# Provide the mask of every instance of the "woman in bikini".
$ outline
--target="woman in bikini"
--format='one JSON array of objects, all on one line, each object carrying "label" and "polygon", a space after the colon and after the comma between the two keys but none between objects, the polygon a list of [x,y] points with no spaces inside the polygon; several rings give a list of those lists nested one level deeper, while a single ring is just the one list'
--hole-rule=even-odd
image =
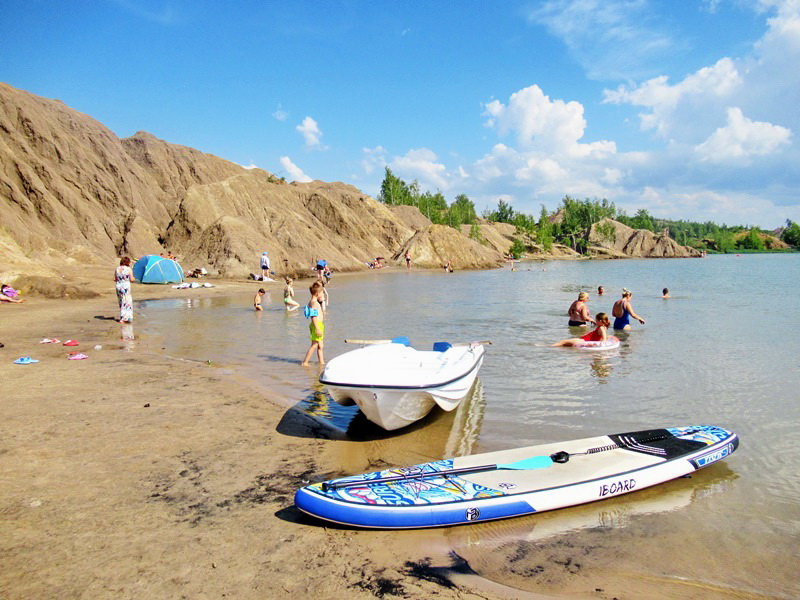
[{"label": "woman in bikini", "polygon": [[568,323],[569,326],[586,326],[588,321],[595,325],[595,321],[591,318],[588,307],[585,303],[589,297],[587,292],[580,292],[577,300],[573,302],[568,311],[569,320]]}]

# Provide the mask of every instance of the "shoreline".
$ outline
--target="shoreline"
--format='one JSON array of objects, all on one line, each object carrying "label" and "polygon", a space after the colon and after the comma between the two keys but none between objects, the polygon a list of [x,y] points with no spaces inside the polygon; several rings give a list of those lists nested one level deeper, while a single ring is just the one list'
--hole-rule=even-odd
[{"label": "shoreline", "polygon": [[[401,592],[409,597],[471,598],[476,576],[449,577],[445,535],[440,531],[406,535],[332,527],[302,516],[293,506],[293,492],[311,477],[342,470],[327,445],[350,445],[358,453],[358,443],[284,435],[275,430],[287,411],[277,398],[266,398],[223,368],[166,357],[154,339],[137,340],[129,352],[118,338],[120,325],[110,319],[116,312],[116,298],[110,295],[90,300],[43,300],[9,307],[1,326],[0,373],[6,383],[0,404],[4,417],[0,430],[0,517],[5,535],[0,542],[0,597],[188,597],[229,595],[259,599],[275,593],[339,597],[367,598]],[[78,339],[78,348],[38,343],[40,338]],[[492,597],[516,597],[516,591],[487,583]],[[21,366],[11,362],[20,355],[32,355],[42,362]],[[69,350],[85,351],[89,360],[66,361]],[[186,296],[199,290],[170,290]]]}]

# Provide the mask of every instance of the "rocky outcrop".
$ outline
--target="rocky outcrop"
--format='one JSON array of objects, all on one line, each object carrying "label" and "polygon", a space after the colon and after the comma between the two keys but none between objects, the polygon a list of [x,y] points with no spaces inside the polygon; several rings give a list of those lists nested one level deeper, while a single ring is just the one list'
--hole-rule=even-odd
[{"label": "rocky outcrop", "polygon": [[588,251],[594,256],[616,258],[638,257],[643,258],[673,258],[696,257],[702,256],[700,252],[692,248],[680,245],[669,237],[666,233],[656,234],[650,231],[634,229],[611,219],[605,218],[592,226],[588,234]]}]

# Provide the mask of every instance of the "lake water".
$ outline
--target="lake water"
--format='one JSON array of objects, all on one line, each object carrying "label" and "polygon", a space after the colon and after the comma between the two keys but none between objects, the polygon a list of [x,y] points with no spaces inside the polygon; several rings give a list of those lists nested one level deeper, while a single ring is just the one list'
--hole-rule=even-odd
[{"label": "lake water", "polygon": [[[800,437],[795,430],[800,424],[800,254],[711,256],[705,259],[523,262],[516,271],[391,271],[333,277],[326,323],[326,360],[354,348],[343,343],[344,338],[383,339],[406,334],[417,347],[429,347],[435,341],[493,340],[479,375],[481,384],[456,415],[435,414],[411,429],[384,436],[359,420],[347,425],[355,413],[329,401],[316,381],[320,369],[299,364],[308,346],[308,323],[300,313],[283,311],[282,286],[269,289],[263,314],[252,311],[251,297],[198,298],[137,303],[137,332],[160,337],[168,354],[225,365],[286,400],[287,411],[310,413],[330,421],[331,452],[344,473],[369,469],[369,463],[406,464],[454,455],[672,425],[715,424],[738,432],[742,445],[732,457],[684,479],[608,501],[515,520],[448,529],[433,542],[461,556],[482,576],[518,588],[570,592],[590,582],[634,580],[642,591],[656,585],[661,597],[799,597],[796,572],[800,557]],[[633,291],[632,306],[647,324],[634,323],[617,351],[594,352],[548,346],[580,332],[567,326],[566,310],[582,289],[590,293],[589,310],[610,312],[624,285]],[[584,557],[579,571],[561,561],[552,558],[567,549]],[[299,302],[308,301],[306,282],[295,283]],[[661,299],[663,287],[668,287],[673,298]],[[292,436],[291,424],[277,429]],[[605,296],[595,294],[599,284],[606,288]]]}]

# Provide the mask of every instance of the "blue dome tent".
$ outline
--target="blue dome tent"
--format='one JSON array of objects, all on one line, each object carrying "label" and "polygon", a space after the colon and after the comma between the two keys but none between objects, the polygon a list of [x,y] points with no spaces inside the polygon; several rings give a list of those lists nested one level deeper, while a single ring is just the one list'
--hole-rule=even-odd
[{"label": "blue dome tent", "polygon": [[183,272],[180,266],[176,261],[156,255],[145,255],[136,262],[133,267],[134,278],[141,283],[155,284],[178,283],[184,280]]}]

